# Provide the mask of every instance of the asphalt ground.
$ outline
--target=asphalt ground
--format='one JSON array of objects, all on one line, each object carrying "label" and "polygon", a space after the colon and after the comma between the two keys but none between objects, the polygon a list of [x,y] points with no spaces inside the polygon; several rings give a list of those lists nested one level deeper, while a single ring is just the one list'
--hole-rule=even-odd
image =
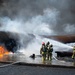
[{"label": "asphalt ground", "polygon": [[[24,58],[21,54],[21,57],[7,57],[7,61],[5,56],[5,58],[1,58],[4,59],[0,61],[0,75],[68,75],[66,74],[71,75],[75,75],[75,66],[73,64],[73,60],[71,63],[71,60],[73,59],[69,58],[64,58],[66,59],[62,58],[63,59],[59,58],[59,60],[52,59],[54,60],[50,61],[46,61],[42,62],[41,59],[43,58],[39,57],[34,58],[36,59],[29,58],[25,58],[25,55]],[[69,59],[70,61],[70,62],[68,61]],[[13,59],[15,60],[12,60]]]},{"label": "asphalt ground", "polygon": [[[0,67],[0,75],[75,75],[75,69],[71,68],[72,69],[68,68],[62,68],[56,67],[58,68],[52,67],[47,67],[33,66],[19,65],[9,65],[11,66],[4,67]],[[0,65],[2,65],[1,63]]]}]

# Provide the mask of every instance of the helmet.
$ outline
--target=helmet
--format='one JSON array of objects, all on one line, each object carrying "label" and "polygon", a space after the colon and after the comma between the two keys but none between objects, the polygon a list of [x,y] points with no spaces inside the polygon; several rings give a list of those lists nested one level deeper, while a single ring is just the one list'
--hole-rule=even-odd
[{"label": "helmet", "polygon": [[43,43],[42,41],[42,45],[45,45],[44,41]]},{"label": "helmet", "polygon": [[50,46],[51,47],[53,47],[52,43]]},{"label": "helmet", "polygon": [[46,45],[49,45],[50,44],[49,40]]},{"label": "helmet", "polygon": [[47,43],[50,44],[49,40]]}]

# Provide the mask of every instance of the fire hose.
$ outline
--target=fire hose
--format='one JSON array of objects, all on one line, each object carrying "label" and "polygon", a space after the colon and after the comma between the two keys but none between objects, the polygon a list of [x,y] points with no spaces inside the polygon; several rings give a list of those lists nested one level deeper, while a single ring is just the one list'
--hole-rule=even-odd
[{"label": "fire hose", "polygon": [[0,67],[1,68],[13,65],[19,63],[21,61],[17,61],[10,64],[2,65]]},{"label": "fire hose", "polygon": [[53,58],[57,61],[62,62],[60,63],[65,63],[65,61],[62,61],[58,60],[54,55]]}]

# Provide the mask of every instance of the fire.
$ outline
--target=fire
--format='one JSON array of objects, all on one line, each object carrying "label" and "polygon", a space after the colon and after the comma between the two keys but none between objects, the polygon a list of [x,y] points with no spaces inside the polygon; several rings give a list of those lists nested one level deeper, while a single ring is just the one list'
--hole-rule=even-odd
[{"label": "fire", "polygon": [[2,57],[4,55],[8,55],[9,53],[4,46],[0,46],[0,57]]}]

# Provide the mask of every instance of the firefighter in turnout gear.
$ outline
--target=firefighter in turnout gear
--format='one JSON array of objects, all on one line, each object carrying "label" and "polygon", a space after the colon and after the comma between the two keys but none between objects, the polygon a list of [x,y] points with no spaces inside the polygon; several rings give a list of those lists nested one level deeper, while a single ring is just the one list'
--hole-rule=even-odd
[{"label": "firefighter in turnout gear", "polygon": [[46,44],[47,49],[48,48],[50,43],[49,40]]},{"label": "firefighter in turnout gear", "polygon": [[53,49],[53,45],[51,45],[53,44],[49,45],[48,52],[47,50],[48,56],[48,60],[52,60],[52,55]]},{"label": "firefighter in turnout gear", "polygon": [[49,40],[46,44],[47,53],[46,54],[47,60],[48,58],[48,51],[50,43]]},{"label": "firefighter in turnout gear", "polygon": [[74,45],[73,50],[72,59],[74,59],[75,53],[75,47]]},{"label": "firefighter in turnout gear", "polygon": [[45,61],[46,60],[46,56],[47,50],[44,42],[43,41],[42,46],[40,50],[40,54],[42,54],[42,60]]}]

